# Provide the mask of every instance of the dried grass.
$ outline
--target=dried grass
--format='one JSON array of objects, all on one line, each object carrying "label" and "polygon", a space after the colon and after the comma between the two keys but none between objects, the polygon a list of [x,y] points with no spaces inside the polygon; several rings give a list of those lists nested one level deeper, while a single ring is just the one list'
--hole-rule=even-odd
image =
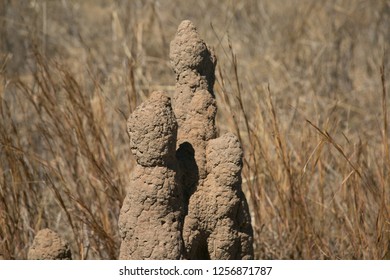
[{"label": "dried grass", "polygon": [[218,125],[221,132],[234,131],[240,138],[245,151],[244,188],[249,201],[255,232],[255,252],[258,259],[375,259],[390,258],[390,166],[388,116],[388,82],[390,29],[390,3],[384,0],[366,1],[333,0],[325,3],[313,0],[291,1],[198,1],[178,3],[174,1],[4,1],[0,3],[0,220],[0,259],[26,259],[28,249],[37,230],[47,227],[54,229],[70,242],[74,257],[80,259],[114,259],[118,257],[119,241],[117,220],[133,164],[125,128],[126,119],[132,110],[154,90],[173,91],[174,77],[168,61],[169,44],[180,21],[187,18],[193,21],[206,41],[215,48],[218,59],[218,67],[215,91],[219,108]]}]

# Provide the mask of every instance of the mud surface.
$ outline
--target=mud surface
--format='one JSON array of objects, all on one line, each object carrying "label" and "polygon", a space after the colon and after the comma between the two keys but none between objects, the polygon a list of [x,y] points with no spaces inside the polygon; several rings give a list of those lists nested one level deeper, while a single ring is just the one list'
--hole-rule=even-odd
[{"label": "mud surface", "polygon": [[215,76],[216,59],[212,51],[200,37],[195,27],[190,21],[186,20],[181,23],[171,44],[170,57],[172,66],[176,76],[176,88],[172,101],[164,92],[154,92],[149,99],[135,110],[128,120],[128,132],[130,139],[130,148],[138,164],[133,173],[128,193],[121,210],[119,225],[122,239],[120,259],[253,259],[253,234],[247,202],[241,189],[242,151],[240,143],[234,134],[229,133],[217,138],[215,119],[217,108],[213,91]]},{"label": "mud surface", "polygon": [[61,238],[57,233],[49,229],[44,229],[39,231],[35,237],[32,245],[29,250],[28,255],[28,260],[71,260],[72,258],[70,249],[68,243]]}]

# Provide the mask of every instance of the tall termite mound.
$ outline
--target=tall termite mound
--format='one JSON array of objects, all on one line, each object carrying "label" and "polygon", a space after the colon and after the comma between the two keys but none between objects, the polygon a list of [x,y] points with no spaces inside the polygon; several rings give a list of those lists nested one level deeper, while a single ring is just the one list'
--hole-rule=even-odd
[{"label": "tall termite mound", "polygon": [[146,102],[142,104],[133,112],[128,121],[128,133],[130,137],[130,144],[131,150],[137,161],[137,165],[132,175],[130,187],[122,207],[119,220],[120,233],[123,240],[120,249],[120,259],[182,259],[183,245],[181,234],[183,217],[182,212],[182,203],[181,190],[177,181],[175,152],[177,133],[177,124],[171,106],[169,97],[161,92],[154,92]]},{"label": "tall termite mound", "polygon": [[119,224],[122,241],[120,252],[120,259],[253,259],[253,235],[247,202],[241,189],[242,151],[240,143],[234,134],[228,133],[217,138],[215,119],[217,109],[213,89],[215,74],[216,58],[212,51],[202,40],[193,24],[189,21],[183,21],[178,28],[175,38],[171,43],[170,58],[176,77],[176,87],[172,100],[163,92],[154,92],[149,99],[134,111],[128,121],[128,131],[131,150],[137,162],[120,215]]}]

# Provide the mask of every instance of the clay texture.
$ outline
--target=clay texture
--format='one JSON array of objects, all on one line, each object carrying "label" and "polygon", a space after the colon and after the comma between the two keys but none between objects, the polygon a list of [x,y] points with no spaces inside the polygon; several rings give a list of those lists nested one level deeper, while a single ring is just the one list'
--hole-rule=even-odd
[{"label": "clay texture", "polygon": [[177,124],[170,103],[170,98],[161,92],[154,92],[149,99],[135,110],[128,121],[128,132],[130,139],[130,148],[138,164],[132,174],[130,189],[123,203],[119,220],[120,233],[123,240],[120,250],[120,259],[182,259],[183,244],[181,236],[182,220],[182,202],[181,191],[177,183],[175,151],[177,134]]},{"label": "clay texture", "polygon": [[213,91],[213,87],[215,79],[215,73],[216,59],[213,53],[202,40],[193,24],[189,21],[185,19],[179,26],[175,37],[171,43],[170,48],[170,56],[171,64],[176,75],[176,87],[173,98],[173,108],[179,126],[178,135],[178,145],[186,142],[191,144],[195,151],[195,157],[200,178],[204,179],[206,176],[205,167],[206,163],[205,154],[205,150],[207,141],[216,137],[215,117],[217,109]]},{"label": "clay texture", "polygon": [[32,245],[29,250],[28,255],[28,260],[71,260],[72,258],[70,249],[68,243],[61,238],[57,233],[49,229],[44,229],[39,231],[35,237]]},{"label": "clay texture", "polygon": [[217,138],[215,119],[217,109],[213,89],[215,74],[216,58],[212,51],[202,40],[193,24],[189,21],[183,21],[178,28],[175,38],[171,43],[170,57],[172,66],[176,76],[176,86],[172,101],[164,92],[154,92],[149,99],[135,110],[128,120],[128,132],[130,139],[130,148],[137,161],[137,166],[134,170],[128,192],[121,211],[119,222],[122,241],[119,259],[253,259],[253,234],[247,202],[241,189],[242,149],[237,137],[233,134],[229,133]]}]

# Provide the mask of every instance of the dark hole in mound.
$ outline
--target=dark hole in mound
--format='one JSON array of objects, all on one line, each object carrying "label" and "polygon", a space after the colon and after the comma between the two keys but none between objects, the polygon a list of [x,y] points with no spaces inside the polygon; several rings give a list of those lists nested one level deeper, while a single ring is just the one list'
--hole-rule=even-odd
[{"label": "dark hole in mound", "polygon": [[194,192],[198,183],[199,177],[199,172],[198,167],[195,160],[195,151],[192,145],[188,141],[181,144],[176,152],[176,156],[179,163],[180,182],[183,187],[183,191],[185,210],[185,215],[187,215],[188,211],[187,207],[188,203],[190,197]]}]

